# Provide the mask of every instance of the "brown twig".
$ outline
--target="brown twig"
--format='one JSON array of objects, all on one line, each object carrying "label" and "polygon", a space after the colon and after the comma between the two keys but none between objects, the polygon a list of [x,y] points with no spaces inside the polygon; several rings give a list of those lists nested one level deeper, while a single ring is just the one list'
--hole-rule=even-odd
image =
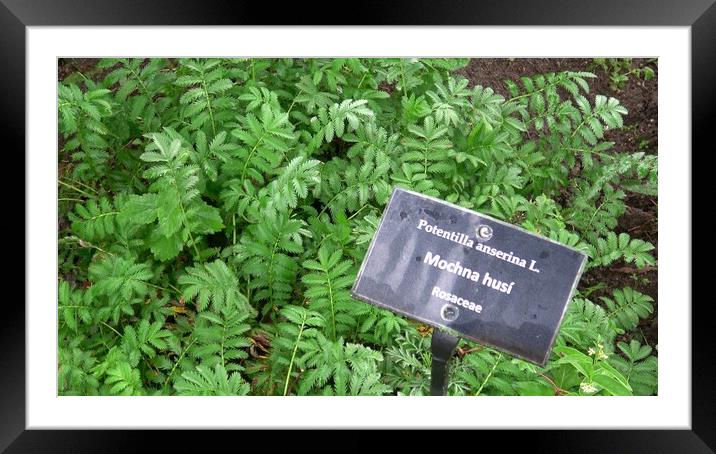
[{"label": "brown twig", "polygon": [[462,358],[466,355],[473,352],[478,351],[484,348],[483,346],[477,346],[466,350],[461,348],[458,348],[457,352],[460,357],[461,358]]},{"label": "brown twig", "polygon": [[551,378],[540,372],[537,372],[538,375],[546,380],[553,386],[555,394],[559,395],[563,395],[567,393],[567,391],[558,386]]},{"label": "brown twig", "polygon": [[647,273],[651,271],[656,271],[659,269],[655,266],[646,266],[642,268],[626,267],[622,267],[614,269],[615,272],[625,273],[630,274],[636,273],[637,274],[643,274]]}]

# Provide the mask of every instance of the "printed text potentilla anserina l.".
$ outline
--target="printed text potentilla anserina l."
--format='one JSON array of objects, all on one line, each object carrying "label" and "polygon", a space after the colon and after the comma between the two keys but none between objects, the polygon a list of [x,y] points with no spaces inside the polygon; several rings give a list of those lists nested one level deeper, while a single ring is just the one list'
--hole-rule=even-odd
[{"label": "printed text potentilla anserina l.", "polygon": [[536,260],[531,260],[528,268],[526,259],[518,257],[511,251],[507,252],[496,248],[491,247],[479,242],[477,244],[464,233],[446,230],[442,229],[435,225],[430,224],[425,219],[420,219],[417,226],[418,229],[438,236],[458,244],[472,248],[483,253],[497,258],[522,268],[526,268],[535,273],[541,272],[536,266]]}]

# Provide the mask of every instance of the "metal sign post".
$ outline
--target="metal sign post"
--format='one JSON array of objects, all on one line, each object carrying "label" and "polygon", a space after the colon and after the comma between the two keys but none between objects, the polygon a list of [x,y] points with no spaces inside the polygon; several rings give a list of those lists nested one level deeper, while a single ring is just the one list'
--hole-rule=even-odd
[{"label": "metal sign post", "polygon": [[430,394],[434,396],[438,395],[442,396],[446,395],[449,375],[449,361],[459,342],[458,338],[442,330],[435,328],[433,331],[431,341],[432,362],[431,369],[431,385]]}]

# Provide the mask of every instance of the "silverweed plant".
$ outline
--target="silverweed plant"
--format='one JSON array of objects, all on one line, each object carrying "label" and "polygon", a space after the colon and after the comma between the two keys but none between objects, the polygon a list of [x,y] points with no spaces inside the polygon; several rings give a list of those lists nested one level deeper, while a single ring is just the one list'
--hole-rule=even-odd
[{"label": "silverweed plant", "polygon": [[[589,257],[587,271],[630,263],[637,269],[656,265],[651,243],[614,231],[629,192],[656,194],[657,160],[636,150],[615,149],[605,138],[608,131],[622,128],[627,111],[617,99],[590,92],[592,73],[565,71],[507,80],[508,98],[483,85],[472,87],[455,71],[467,65],[467,59],[102,59],[95,78],[76,72],[58,84],[59,151],[58,394],[66,395],[427,395],[430,381],[429,330],[423,325],[352,299],[349,291],[393,186],[401,186],[482,212],[585,251]],[[654,349],[630,336],[654,309],[651,297],[625,286],[596,298],[580,287],[566,314],[549,363],[543,369],[488,348],[463,341],[455,358],[449,395],[649,395],[657,393],[657,359]]]}]

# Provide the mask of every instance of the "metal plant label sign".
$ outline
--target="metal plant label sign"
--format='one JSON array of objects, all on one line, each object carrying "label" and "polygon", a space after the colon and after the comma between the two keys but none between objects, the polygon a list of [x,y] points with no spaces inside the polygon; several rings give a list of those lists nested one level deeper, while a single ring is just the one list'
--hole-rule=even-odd
[{"label": "metal plant label sign", "polygon": [[562,319],[580,277],[586,258],[582,252],[491,217],[440,200],[403,189],[395,188],[361,267],[352,291],[354,297],[432,325],[450,328],[473,340],[502,350],[539,365],[546,363]]}]

